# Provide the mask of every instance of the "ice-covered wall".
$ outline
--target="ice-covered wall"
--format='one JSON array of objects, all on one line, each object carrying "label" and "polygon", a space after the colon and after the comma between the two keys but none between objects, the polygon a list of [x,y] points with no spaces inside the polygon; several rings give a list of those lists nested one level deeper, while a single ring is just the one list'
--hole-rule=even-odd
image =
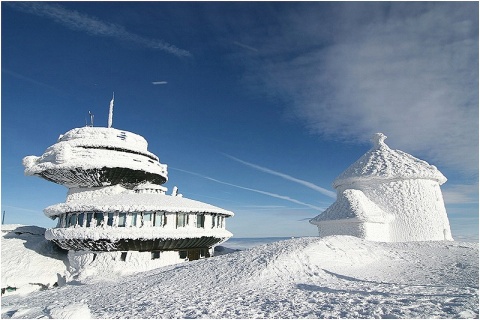
[{"label": "ice-covered wall", "polygon": [[360,190],[370,199],[374,199],[378,206],[395,217],[390,224],[390,237],[391,241],[412,241],[435,240],[453,240],[451,234],[450,227],[441,191],[438,182],[425,179],[409,179],[355,186]]},{"label": "ice-covered wall", "polygon": [[98,278],[102,276],[107,279],[112,279],[131,274],[151,270],[157,268],[188,261],[188,258],[181,258],[178,251],[161,251],[158,258],[152,260],[152,252],[146,252],[131,251],[125,252],[98,252],[76,251],[68,251],[69,267],[67,281],[75,280],[80,281],[84,281],[90,278]]}]

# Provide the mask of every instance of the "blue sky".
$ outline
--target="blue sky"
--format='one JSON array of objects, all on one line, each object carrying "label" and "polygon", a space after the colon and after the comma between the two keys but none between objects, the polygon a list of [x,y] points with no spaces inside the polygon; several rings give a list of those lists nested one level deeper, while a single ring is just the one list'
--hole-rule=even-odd
[{"label": "blue sky", "polygon": [[73,128],[85,126],[89,110],[95,115],[95,126],[107,126],[109,100],[115,91],[113,127],[137,133],[147,138],[150,150],[169,166],[169,191],[176,185],[184,196],[234,211],[237,215],[227,221],[227,227],[237,237],[314,236],[318,230],[307,222],[333,203],[335,195],[331,182],[371,147],[369,139],[374,132],[386,133],[389,147],[402,150],[437,166],[449,180],[442,187],[453,234],[456,239],[478,239],[478,91],[478,2],[109,2],[1,2],[1,20],[2,212],[6,211],[5,222],[53,226],[54,222],[43,216],[42,208],[65,200],[66,188],[23,173],[22,158],[28,155],[41,155],[60,135]]}]

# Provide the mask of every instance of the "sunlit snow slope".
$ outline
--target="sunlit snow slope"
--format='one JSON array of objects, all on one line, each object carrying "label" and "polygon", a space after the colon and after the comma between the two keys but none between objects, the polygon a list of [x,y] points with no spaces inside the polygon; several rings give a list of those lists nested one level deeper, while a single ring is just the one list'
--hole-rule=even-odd
[{"label": "sunlit snow slope", "polygon": [[257,247],[244,251],[159,269],[127,277],[115,282],[102,281],[81,285],[72,284],[55,289],[31,294],[27,297],[7,296],[2,299],[2,318],[77,316],[90,315],[94,318],[325,318],[333,317],[368,318],[386,317],[391,318],[465,318],[478,317],[478,243],[440,242],[380,243],[347,236],[333,236],[325,238],[303,238],[287,240]]}]

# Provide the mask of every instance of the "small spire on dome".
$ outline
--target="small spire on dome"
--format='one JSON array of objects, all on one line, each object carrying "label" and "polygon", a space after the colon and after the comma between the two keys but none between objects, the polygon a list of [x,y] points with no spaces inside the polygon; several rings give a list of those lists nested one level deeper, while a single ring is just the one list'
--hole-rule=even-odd
[{"label": "small spire on dome", "polygon": [[374,145],[374,147],[378,147],[377,148],[382,145],[385,145],[384,140],[388,137],[382,133],[376,133],[372,136],[371,140]]}]

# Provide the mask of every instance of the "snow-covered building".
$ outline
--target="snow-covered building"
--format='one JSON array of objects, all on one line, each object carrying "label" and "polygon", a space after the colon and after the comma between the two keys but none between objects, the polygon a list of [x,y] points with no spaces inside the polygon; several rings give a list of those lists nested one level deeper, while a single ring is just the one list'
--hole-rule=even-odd
[{"label": "snow-covered building", "polygon": [[386,136],[378,132],[372,139],[374,144],[372,148],[335,179],[333,186],[337,191],[337,200],[321,214],[309,221],[317,226],[321,237],[332,235],[350,235],[376,241],[417,241],[440,240],[453,240],[440,186],[447,180],[444,176],[436,167],[399,150],[392,150],[385,143]]},{"label": "snow-covered building", "polygon": [[142,270],[189,260],[195,260],[213,255],[213,247],[225,241],[233,235],[224,227],[226,218],[233,216],[233,212],[206,203],[184,198],[175,186],[171,195],[167,195],[167,188],[161,185],[167,181],[167,166],[159,161],[158,157],[147,150],[147,141],[139,135],[111,127],[113,104],[112,98],[109,117],[108,127],[97,127],[89,126],[73,129],[64,134],[40,156],[28,156],[23,159],[26,175],[38,176],[68,188],[66,201],[43,209],[48,217],[58,220],[57,227],[46,230],[45,237],[69,251],[70,265],[83,266],[101,261],[118,261],[118,269],[125,268],[125,263],[130,262]]}]

